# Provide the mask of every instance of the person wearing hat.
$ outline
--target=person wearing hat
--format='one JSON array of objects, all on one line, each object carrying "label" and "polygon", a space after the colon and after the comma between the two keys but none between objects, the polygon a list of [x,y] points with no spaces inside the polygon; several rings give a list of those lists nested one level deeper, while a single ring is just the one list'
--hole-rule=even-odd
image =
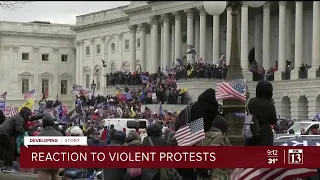
[{"label": "person wearing hat", "polygon": [[[107,169],[103,169],[103,180],[123,180],[124,178],[124,176],[127,170],[126,168],[111,168]],[[123,146],[126,142],[126,133],[122,131],[115,131],[113,135],[111,137],[111,141],[109,145],[110,146]]]},{"label": "person wearing hat", "polygon": [[[107,143],[104,141],[100,139],[100,132],[98,131],[94,131],[93,133],[93,137],[87,141],[87,145],[90,146],[107,146]],[[96,168],[90,168],[89,170],[88,168],[87,175],[89,177],[94,174],[94,171],[98,171],[100,169]]]},{"label": "person wearing hat", "polygon": [[[55,129],[55,123],[54,118],[50,115],[46,115],[42,118],[43,130],[43,131],[39,133],[38,137],[39,136],[63,136],[62,133]],[[52,179],[58,179],[59,169],[60,168],[41,168],[43,169],[39,169],[38,174],[39,180],[46,180],[51,178]]]}]

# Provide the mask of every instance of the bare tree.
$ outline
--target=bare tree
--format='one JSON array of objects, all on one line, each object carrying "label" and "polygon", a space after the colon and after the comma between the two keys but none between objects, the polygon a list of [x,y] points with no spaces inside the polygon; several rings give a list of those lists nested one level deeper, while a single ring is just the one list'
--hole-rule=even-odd
[{"label": "bare tree", "polygon": [[0,1],[0,8],[7,10],[14,10],[18,9],[31,2],[33,1]]}]

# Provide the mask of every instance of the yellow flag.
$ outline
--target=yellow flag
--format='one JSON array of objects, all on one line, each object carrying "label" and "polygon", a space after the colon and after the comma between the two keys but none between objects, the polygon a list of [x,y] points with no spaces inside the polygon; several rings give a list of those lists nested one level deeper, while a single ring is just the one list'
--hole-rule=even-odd
[{"label": "yellow flag", "polygon": [[136,115],[136,114],[133,109],[133,105],[130,110],[131,110],[132,116],[133,117],[137,116]]},{"label": "yellow flag", "polygon": [[187,70],[187,73],[188,77],[192,74],[193,70],[193,68],[189,70]]},{"label": "yellow flag", "polygon": [[19,113],[20,111],[23,107],[26,107],[32,110],[34,105],[34,99],[29,99],[19,107],[18,109]]}]

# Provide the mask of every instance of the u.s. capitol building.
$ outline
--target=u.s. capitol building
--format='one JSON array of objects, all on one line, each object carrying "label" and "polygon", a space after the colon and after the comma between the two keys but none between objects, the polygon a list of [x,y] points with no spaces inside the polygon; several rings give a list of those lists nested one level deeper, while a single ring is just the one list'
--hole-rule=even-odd
[{"label": "u.s. capitol building", "polygon": [[[105,87],[106,82],[103,74],[123,69],[133,71],[140,68],[144,71],[155,72],[159,65],[162,69],[172,67],[175,59],[185,57],[191,63],[196,60],[191,55],[187,55],[188,44],[194,45],[198,59],[202,58],[204,62],[217,64],[222,53],[226,54],[227,64],[230,60],[232,16],[230,9],[226,9],[224,13],[219,16],[208,15],[203,8],[203,1],[137,1],[125,6],[98,12],[76,16],[76,25],[66,25],[38,22],[32,23],[0,22],[1,41],[0,72],[1,93],[8,91],[7,105],[17,105],[23,102],[23,93],[28,90],[37,89],[36,99],[41,99],[42,92],[49,87],[49,98],[54,99],[58,93],[60,99],[72,103],[71,88],[74,83],[89,89],[93,79],[96,84],[96,94],[106,94],[109,88]],[[238,28],[241,65],[253,98],[255,94],[255,84],[252,80],[252,76],[248,69],[249,60],[253,53],[256,61],[266,69],[273,67],[278,59],[278,70],[275,75],[274,88],[274,95],[277,111],[281,116],[297,119],[311,119],[320,108],[320,80],[318,71],[320,63],[320,2],[304,2],[300,1],[292,2],[266,2],[261,8],[251,8],[244,3],[239,10]],[[194,100],[197,95],[206,88],[216,86],[215,82],[204,80],[177,83],[180,88],[186,87]],[[290,75],[290,80],[282,80],[281,72],[286,68],[286,60],[291,61],[295,66]],[[301,64],[307,64],[312,66],[308,71],[307,78],[302,79],[297,75]],[[102,58],[106,63],[107,67],[102,67]]]}]

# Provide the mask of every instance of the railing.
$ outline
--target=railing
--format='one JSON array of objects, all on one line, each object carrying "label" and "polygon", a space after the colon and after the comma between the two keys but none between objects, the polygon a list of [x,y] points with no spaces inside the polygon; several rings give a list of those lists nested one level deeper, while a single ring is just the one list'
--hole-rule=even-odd
[{"label": "railing", "polygon": [[266,75],[266,80],[270,81],[274,81],[274,74],[273,73],[269,75]]},{"label": "railing", "polygon": [[290,80],[291,76],[291,75],[290,71],[289,71],[285,70],[287,71],[282,72],[282,80]]},{"label": "railing", "polygon": [[306,70],[299,70],[298,74],[298,78],[301,79],[307,79],[308,77],[308,71]]},{"label": "railing", "polygon": [[252,77],[253,81],[257,81],[264,80],[264,75],[262,74],[257,73],[253,72],[252,73]]}]

